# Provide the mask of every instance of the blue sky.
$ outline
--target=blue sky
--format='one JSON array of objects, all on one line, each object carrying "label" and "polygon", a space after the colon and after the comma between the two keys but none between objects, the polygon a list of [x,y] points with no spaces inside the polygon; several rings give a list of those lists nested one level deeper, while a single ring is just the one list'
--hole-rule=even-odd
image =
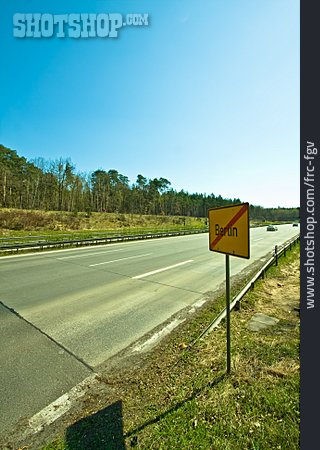
[{"label": "blue sky", "polygon": [[[171,181],[173,188],[237,198],[256,205],[290,207],[299,205],[299,4],[299,0],[148,0],[105,1],[16,0],[2,3],[0,23],[1,81],[0,142],[28,159],[40,156],[48,159],[71,158],[79,172],[89,172],[96,169],[116,169],[134,182],[139,173],[149,178],[164,177]],[[118,38],[73,39],[68,37],[63,38],[19,39],[13,37],[13,13],[44,13],[59,14],[84,13],[149,13],[149,26],[120,28]]]}]

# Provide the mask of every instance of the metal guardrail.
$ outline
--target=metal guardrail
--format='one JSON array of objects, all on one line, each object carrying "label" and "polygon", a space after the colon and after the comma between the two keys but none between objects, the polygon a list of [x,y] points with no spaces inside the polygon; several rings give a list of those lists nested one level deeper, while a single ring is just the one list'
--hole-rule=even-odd
[{"label": "metal guardrail", "polygon": [[[253,277],[246,285],[233,299],[230,303],[230,311],[236,307],[240,310],[240,304],[241,300],[244,296],[249,290],[254,288],[254,284],[260,277],[264,279],[265,274],[269,267],[274,263],[278,266],[278,260],[282,254],[285,256],[288,249],[291,250],[292,246],[296,244],[300,239],[300,233],[293,238],[283,244],[279,246],[276,245],[274,250],[273,255],[264,265]],[[226,308],[224,308],[218,315],[207,327],[196,339],[192,344],[193,345],[200,339],[210,332],[219,325],[222,320],[226,317]]]},{"label": "metal guardrail", "polygon": [[114,242],[120,242],[138,240],[166,237],[175,236],[180,236],[192,234],[196,234],[208,232],[206,229],[198,230],[200,229],[190,229],[192,230],[174,231],[169,231],[163,232],[132,235],[121,235],[109,236],[101,238],[94,237],[92,238],[71,240],[59,241],[43,241],[36,243],[29,243],[14,245],[4,245],[0,246],[0,252],[19,252],[19,250],[26,250],[39,249],[41,250],[49,248],[63,248],[67,246],[73,246],[77,247],[81,246],[92,245],[106,244]]}]

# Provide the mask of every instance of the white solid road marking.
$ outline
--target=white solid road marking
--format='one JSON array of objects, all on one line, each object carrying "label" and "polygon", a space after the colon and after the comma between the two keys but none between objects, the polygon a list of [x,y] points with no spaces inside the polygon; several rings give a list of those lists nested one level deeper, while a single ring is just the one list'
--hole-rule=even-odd
[{"label": "white solid road marking", "polygon": [[89,265],[89,267],[93,267],[96,266],[108,264],[120,261],[136,258],[139,258],[151,255],[153,253],[148,253],[146,254],[145,254],[134,256],[123,258],[118,259],[110,261],[94,264]]},{"label": "white solid road marking", "polygon": [[49,405],[37,413],[29,419],[30,430],[27,430],[26,437],[36,432],[42,431],[44,426],[48,426],[64,414],[71,408],[73,401],[74,401],[81,397],[86,393],[86,389],[91,385],[96,382],[96,373],[88,377],[77,385],[73,387],[70,391],[64,394]]},{"label": "white solid road marking", "polygon": [[132,279],[138,279],[142,278],[168,270],[176,267],[181,266],[188,263],[193,262],[193,260],[189,260],[173,265],[169,266],[159,269],[149,272],[139,275],[132,277]]},{"label": "white solid road marking", "polygon": [[62,260],[72,258],[79,258],[94,255],[96,255],[108,253],[115,252],[123,250],[123,248],[119,249],[116,249],[104,251],[96,252],[92,253],[88,253],[81,255],[75,255],[63,257],[57,258],[57,260]]},{"label": "white solid road marking", "polygon": [[158,341],[168,334],[175,328],[180,324],[184,322],[187,319],[183,318],[185,319],[175,319],[170,323],[163,328],[158,332],[153,335],[146,341],[140,344],[139,344],[132,349],[132,352],[143,352],[147,350],[149,350],[156,345]]}]

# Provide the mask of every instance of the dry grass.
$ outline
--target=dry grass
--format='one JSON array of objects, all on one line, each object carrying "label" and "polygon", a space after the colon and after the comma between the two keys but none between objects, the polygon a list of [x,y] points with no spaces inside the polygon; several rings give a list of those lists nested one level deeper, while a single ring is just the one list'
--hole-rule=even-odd
[{"label": "dry grass", "polygon": [[204,227],[206,219],[200,218],[173,216],[162,216],[108,213],[92,213],[89,215],[85,213],[76,213],[49,211],[34,211],[14,209],[0,209],[0,234],[7,236],[16,235],[16,232],[29,231],[73,231],[108,230],[132,228],[147,227],[168,228],[180,226],[195,227]]}]

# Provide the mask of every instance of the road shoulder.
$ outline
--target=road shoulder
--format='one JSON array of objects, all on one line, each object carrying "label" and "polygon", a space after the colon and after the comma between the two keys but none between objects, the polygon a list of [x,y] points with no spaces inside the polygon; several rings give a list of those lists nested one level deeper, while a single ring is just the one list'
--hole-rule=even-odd
[{"label": "road shoulder", "polygon": [[0,433],[4,432],[18,422],[22,423],[26,421],[25,417],[29,417],[41,409],[92,373],[90,369],[30,324],[1,302],[0,307],[0,323],[1,335],[0,358],[2,365],[0,375],[0,396],[1,400]]}]

